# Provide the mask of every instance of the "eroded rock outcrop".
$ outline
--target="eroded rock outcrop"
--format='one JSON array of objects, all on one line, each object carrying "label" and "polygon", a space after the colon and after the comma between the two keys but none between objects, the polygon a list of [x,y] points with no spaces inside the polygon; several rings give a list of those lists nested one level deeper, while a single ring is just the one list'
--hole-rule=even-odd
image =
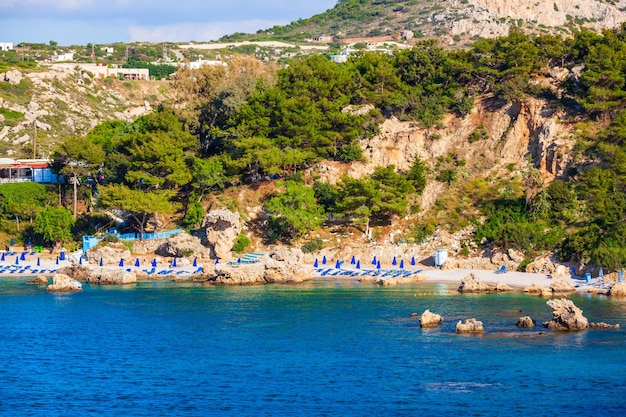
[{"label": "eroded rock outcrop", "polygon": [[101,261],[103,265],[119,265],[120,259],[131,260],[131,254],[129,250],[125,248],[123,243],[110,243],[104,246],[97,247],[89,251],[88,254],[89,262],[94,265],[99,265]]},{"label": "eroded rock outcrop", "polygon": [[215,265],[213,277],[206,277],[208,282],[215,285],[255,285],[266,284],[265,275],[265,265],[260,263],[256,263],[236,265],[228,265],[227,263]]},{"label": "eroded rock outcrop", "polygon": [[483,323],[473,318],[465,320],[463,323],[460,319],[456,326],[456,333],[482,333],[484,329],[483,328]]},{"label": "eroded rock outcrop", "polygon": [[443,322],[443,318],[441,315],[430,312],[427,308],[420,317],[420,326],[423,328],[431,327],[435,327],[439,326],[439,324]]},{"label": "eroded rock outcrop", "polygon": [[573,286],[572,284],[565,280],[560,280],[555,282],[551,283],[550,288],[551,289],[553,293],[562,293],[575,292],[576,290]]},{"label": "eroded rock outcrop", "polygon": [[234,245],[234,241],[239,235],[242,229],[239,213],[234,212],[224,209],[210,211],[205,217],[202,224],[202,231],[198,234],[203,244],[211,249],[211,257],[227,260],[232,259],[231,251]]},{"label": "eroded rock outcrop", "polygon": [[487,292],[489,289],[489,285],[483,284],[480,280],[474,273],[470,273],[470,274],[463,278],[459,287],[458,291],[462,293],[476,293]]},{"label": "eroded rock outcrop", "polygon": [[616,324],[612,325],[604,322],[600,322],[598,323],[590,323],[589,327],[591,328],[600,329],[618,329],[620,328],[620,324]]},{"label": "eroded rock outcrop", "polygon": [[547,301],[547,305],[552,308],[552,320],[543,323],[545,327],[547,327],[553,330],[570,331],[577,331],[587,329],[589,326],[588,320],[583,316],[583,312],[580,308],[576,307],[571,300],[561,298]]},{"label": "eroded rock outcrop", "polygon": [[137,276],[135,272],[122,270],[114,270],[103,268],[94,268],[86,279],[87,283],[97,285],[120,285],[133,284],[137,282]]},{"label": "eroded rock outcrop", "polygon": [[53,282],[46,289],[46,291],[56,293],[69,293],[82,291],[82,284],[78,281],[66,275],[62,274],[55,274],[53,277]]},{"label": "eroded rock outcrop", "polygon": [[524,316],[519,318],[517,323],[516,325],[517,327],[526,328],[533,328],[536,326],[536,322],[529,316]]},{"label": "eroded rock outcrop", "polygon": [[72,278],[79,280],[85,280],[89,277],[92,272],[91,268],[78,264],[74,264],[69,266],[58,269],[57,272],[61,274],[64,274]]}]

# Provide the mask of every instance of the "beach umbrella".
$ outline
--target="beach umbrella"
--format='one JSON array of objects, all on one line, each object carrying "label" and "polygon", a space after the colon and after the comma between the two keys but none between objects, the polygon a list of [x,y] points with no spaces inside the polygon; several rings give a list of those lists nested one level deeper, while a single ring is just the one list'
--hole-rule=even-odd
[{"label": "beach umbrella", "polygon": [[357,261],[356,265],[356,269],[360,269],[361,267],[360,261],[361,260]]},{"label": "beach umbrella", "polygon": [[16,257],[15,264],[18,265],[19,265],[19,257]]},{"label": "beach umbrella", "polygon": [[237,261],[237,263],[241,263],[241,258],[238,258]]},{"label": "beach umbrella", "polygon": [[601,268],[600,266],[598,276],[601,277],[603,277],[604,274],[602,266]]},{"label": "beach umbrella", "polygon": [[59,256],[56,256],[56,261],[55,262],[57,266],[59,263]]},{"label": "beach umbrella", "polygon": [[621,282],[623,281],[624,274],[624,270],[620,270],[618,274],[618,281]]},{"label": "beach umbrella", "polygon": [[414,266],[415,266],[416,262],[415,261],[415,257],[412,257],[411,261],[411,265]]},{"label": "beach umbrella", "polygon": [[60,260],[63,261],[65,260],[65,252],[63,251],[61,251],[60,256]]},{"label": "beach umbrella", "polygon": [[377,260],[376,256],[374,256],[372,261],[372,265],[376,265],[377,264]]},{"label": "beach umbrella", "polygon": [[102,267],[103,265],[103,259],[101,258],[99,262],[99,266]]},{"label": "beach umbrella", "polygon": [[400,269],[404,269],[404,260],[401,260],[399,267]]},{"label": "beach umbrella", "polygon": [[194,258],[193,263],[193,267],[197,267],[197,258]]},{"label": "beach umbrella", "polygon": [[314,267],[317,268],[318,266],[318,259],[316,258],[314,263]]},{"label": "beach umbrella", "polygon": [[356,264],[356,260],[354,256],[352,256],[350,264],[351,263],[352,265]]},{"label": "beach umbrella", "polygon": [[156,258],[154,258],[151,264],[152,267],[156,267],[157,265],[157,263]]},{"label": "beach umbrella", "polygon": [[5,261],[5,253],[3,252],[0,259],[1,261]]},{"label": "beach umbrella", "polygon": [[40,259],[38,256],[37,260],[37,264],[36,264],[39,268],[40,264]]},{"label": "beach umbrella", "polygon": [[394,266],[397,265],[397,260],[395,255],[392,261],[392,265]]},{"label": "beach umbrella", "polygon": [[140,267],[140,262],[138,258],[136,258],[134,266],[136,267]]},{"label": "beach umbrella", "polygon": [[324,264],[324,266],[327,262],[326,256],[324,255],[322,260],[322,264]]},{"label": "beach umbrella", "polygon": [[20,260],[25,261],[26,259],[26,253],[24,252],[23,251],[20,257]]},{"label": "beach umbrella", "polygon": [[381,267],[380,261],[377,261],[376,266],[377,269],[380,269]]},{"label": "beach umbrella", "polygon": [[12,238],[11,237],[9,246],[14,246],[15,244],[15,240],[16,239]]},{"label": "beach umbrella", "polygon": [[32,240],[30,236],[28,239],[27,245],[28,247],[32,247]]},{"label": "beach umbrella", "polygon": [[175,257],[172,263],[172,267],[176,268],[177,266],[177,262]]},{"label": "beach umbrella", "polygon": [[337,269],[341,267],[341,264],[339,260],[337,260],[335,265],[335,269],[336,267]]},{"label": "beach umbrella", "polygon": [[215,264],[218,264],[219,262],[219,258],[216,258],[215,260]]},{"label": "beach umbrella", "polygon": [[121,258],[119,264],[120,267],[123,267],[124,266],[124,262],[123,258]]},{"label": "beach umbrella", "polygon": [[83,260],[82,254],[79,258],[79,265],[82,265],[82,261],[83,263],[82,258]]}]

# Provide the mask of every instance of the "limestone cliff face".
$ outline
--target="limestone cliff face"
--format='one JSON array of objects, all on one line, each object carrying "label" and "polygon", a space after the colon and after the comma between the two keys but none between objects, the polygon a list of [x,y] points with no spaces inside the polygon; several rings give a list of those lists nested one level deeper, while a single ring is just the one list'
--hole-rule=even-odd
[{"label": "limestone cliff face", "polygon": [[565,28],[570,25],[583,26],[594,30],[615,27],[626,20],[626,14],[623,10],[626,2],[622,0],[610,3],[599,0],[554,0],[548,1],[526,0],[453,0],[448,2],[449,8],[433,16],[433,21],[447,22],[452,35],[465,35],[485,37],[492,37],[506,34],[511,23],[522,24],[529,28],[552,28],[561,27]]}]

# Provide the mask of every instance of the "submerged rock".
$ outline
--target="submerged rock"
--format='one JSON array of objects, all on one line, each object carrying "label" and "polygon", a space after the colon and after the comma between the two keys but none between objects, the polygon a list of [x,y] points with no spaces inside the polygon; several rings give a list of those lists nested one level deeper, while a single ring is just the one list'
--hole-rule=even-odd
[{"label": "submerged rock", "polygon": [[587,329],[589,326],[587,318],[583,317],[582,310],[575,306],[571,300],[562,298],[547,301],[547,305],[551,307],[553,316],[552,320],[543,323],[545,327],[547,327],[553,330],[572,331],[577,331]]},{"label": "submerged rock", "polygon": [[420,317],[420,326],[424,328],[425,327],[436,327],[443,322],[443,318],[441,315],[431,312],[427,309]]},{"label": "submerged rock", "polygon": [[536,322],[529,316],[519,317],[517,324],[516,325],[517,327],[526,328],[533,328],[536,326]]},{"label": "submerged rock", "polygon": [[456,333],[482,333],[484,329],[483,328],[483,324],[481,321],[477,321],[475,318],[468,319],[463,323],[460,319],[456,326]]},{"label": "submerged rock", "polygon": [[46,289],[48,292],[61,293],[66,293],[77,292],[82,291],[82,284],[78,281],[66,275],[62,274],[55,274],[53,277],[53,283],[49,285]]},{"label": "submerged rock", "polygon": [[458,291],[462,293],[474,293],[487,292],[490,288],[485,284],[483,284],[480,280],[474,273],[470,273],[470,274],[463,278],[459,287]]},{"label": "submerged rock", "polygon": [[604,322],[600,322],[598,323],[590,323],[589,327],[591,328],[602,329],[618,329],[620,328],[620,324],[616,324],[612,325]]}]

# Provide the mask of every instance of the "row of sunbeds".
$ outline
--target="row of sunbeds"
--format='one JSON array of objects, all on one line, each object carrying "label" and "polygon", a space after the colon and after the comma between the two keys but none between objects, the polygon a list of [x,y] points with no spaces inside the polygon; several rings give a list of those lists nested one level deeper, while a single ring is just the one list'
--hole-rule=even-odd
[{"label": "row of sunbeds", "polygon": [[339,268],[317,268],[314,270],[322,276],[362,276],[398,278],[399,277],[405,278],[422,272],[422,270],[381,270],[377,269],[373,270],[369,269],[363,270],[347,270]]}]

